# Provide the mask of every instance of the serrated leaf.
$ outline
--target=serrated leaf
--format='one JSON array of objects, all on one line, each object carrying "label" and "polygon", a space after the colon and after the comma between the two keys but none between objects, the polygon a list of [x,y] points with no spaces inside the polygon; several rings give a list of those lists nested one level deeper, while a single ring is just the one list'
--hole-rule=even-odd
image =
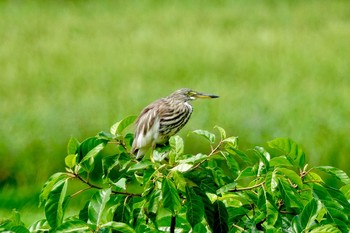
[{"label": "serrated leaf", "polygon": [[193,229],[197,224],[201,222],[204,215],[204,207],[203,203],[202,198],[195,193],[191,187],[186,186],[186,204],[187,208],[186,215],[187,220],[190,224]]},{"label": "serrated leaf", "polygon": [[170,180],[166,178],[164,178],[162,184],[162,199],[163,207],[167,209],[174,215],[181,207],[181,201],[176,188],[173,182]]},{"label": "serrated leaf", "polygon": [[227,210],[225,206],[221,201],[218,200],[213,203],[214,211],[214,225],[213,232],[218,233],[226,233],[229,231],[228,224],[228,214]]},{"label": "serrated leaf", "polygon": [[71,137],[67,145],[67,152],[68,156],[70,154],[76,154],[77,152],[77,150],[80,144],[78,140],[76,138],[72,137]]},{"label": "serrated leaf", "polygon": [[111,134],[115,135],[122,134],[123,130],[127,128],[130,125],[136,120],[137,116],[129,116],[116,123],[112,126],[110,130]]},{"label": "serrated leaf", "polygon": [[70,154],[66,156],[65,159],[65,163],[68,168],[73,168],[76,164],[76,156],[77,158],[76,154]]},{"label": "serrated leaf", "polygon": [[39,197],[40,201],[39,206],[45,202],[47,200],[50,193],[53,188],[56,184],[57,183],[66,178],[68,178],[68,177],[66,173],[55,173],[47,180],[42,189]]},{"label": "serrated leaf", "polygon": [[221,139],[225,139],[226,137],[226,131],[221,127],[216,125],[215,127],[214,125],[214,129],[217,129],[219,131]]},{"label": "serrated leaf", "polygon": [[277,138],[273,140],[268,142],[268,145],[272,148],[277,149],[282,151],[289,157],[300,167],[304,167],[305,165],[305,155],[303,151],[296,142],[288,138]]},{"label": "serrated leaf", "polygon": [[61,180],[54,185],[48,196],[48,198],[45,204],[45,215],[48,222],[50,226],[54,229],[61,224],[63,219],[65,206],[64,207],[64,202],[67,189],[67,185],[68,183],[66,178],[65,180]]},{"label": "serrated leaf", "polygon": [[102,225],[101,224],[101,228],[105,228],[118,231],[118,232],[129,233],[135,233],[135,230],[125,223],[120,222],[116,222],[112,221],[113,222],[108,222]]},{"label": "serrated leaf", "polygon": [[192,132],[192,133],[202,136],[205,138],[212,144],[215,142],[215,134],[208,132],[210,131],[202,130],[195,130],[193,131]]},{"label": "serrated leaf", "polygon": [[89,228],[90,229],[89,225],[85,222],[80,220],[74,220],[70,221],[67,221],[65,222],[57,228],[55,232],[58,233],[66,233],[73,232],[71,233],[80,232],[88,232]]},{"label": "serrated leaf", "polygon": [[186,172],[192,168],[193,166],[193,164],[189,164],[183,163],[185,164],[180,164],[176,166],[171,169],[173,171]]},{"label": "serrated leaf", "polygon": [[106,203],[107,203],[110,198],[111,193],[111,189],[109,188],[107,189],[103,189],[95,193],[91,199],[90,204],[89,202],[88,213],[89,217],[88,222],[96,225],[100,225],[103,221],[102,217],[105,210]]},{"label": "serrated leaf", "polygon": [[350,184],[350,179],[348,175],[343,171],[340,169],[334,167],[328,166],[318,166],[313,168],[327,173],[332,175],[336,177],[341,181],[346,184]]}]

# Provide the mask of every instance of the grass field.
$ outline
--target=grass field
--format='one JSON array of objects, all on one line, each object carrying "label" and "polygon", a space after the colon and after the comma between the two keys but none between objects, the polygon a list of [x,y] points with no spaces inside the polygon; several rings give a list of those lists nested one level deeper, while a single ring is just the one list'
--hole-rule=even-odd
[{"label": "grass field", "polygon": [[[104,1],[0,1],[0,36],[2,44],[0,48],[0,149],[0,214],[6,215],[13,207],[27,213],[33,211],[41,185],[55,171],[62,170],[67,141],[72,136],[82,139],[108,129],[113,123],[128,115],[136,115],[148,103],[181,87],[189,87],[196,90],[220,95],[220,99],[194,102],[195,111],[190,121],[180,134],[194,146],[185,148],[190,152],[207,149],[197,147],[202,142],[197,138],[186,134],[191,130],[200,128],[210,130],[216,125],[222,126],[232,135],[239,136],[242,149],[255,145],[265,145],[265,142],[276,137],[290,137],[302,145],[312,165],[330,165],[338,167],[350,173],[349,156],[350,76],[350,1],[307,1],[237,1]],[[32,222],[29,215],[26,223]]]}]

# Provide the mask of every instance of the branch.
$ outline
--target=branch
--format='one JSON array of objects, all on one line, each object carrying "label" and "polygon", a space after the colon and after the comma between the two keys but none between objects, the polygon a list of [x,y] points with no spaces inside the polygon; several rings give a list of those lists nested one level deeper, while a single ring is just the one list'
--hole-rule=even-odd
[{"label": "branch", "polygon": [[174,233],[175,232],[176,222],[176,215],[173,215],[171,218],[170,233]]},{"label": "branch", "polygon": [[215,148],[214,149],[211,144],[211,150],[211,151],[207,158],[201,161],[197,164],[190,169],[193,170],[197,168],[205,162],[218,151],[219,147],[221,146],[223,141],[221,140]]},{"label": "branch", "polygon": [[[103,187],[98,186],[91,183],[87,180],[83,179],[82,177],[77,174],[71,174],[75,176],[74,177],[78,179],[89,186],[88,188],[81,190],[73,194],[76,195],[82,192],[92,188],[99,189],[103,189]],[[114,194],[118,194],[123,195],[134,197],[135,196],[139,196],[140,198],[141,194],[130,193],[126,192],[116,191],[112,190],[111,192]]]}]

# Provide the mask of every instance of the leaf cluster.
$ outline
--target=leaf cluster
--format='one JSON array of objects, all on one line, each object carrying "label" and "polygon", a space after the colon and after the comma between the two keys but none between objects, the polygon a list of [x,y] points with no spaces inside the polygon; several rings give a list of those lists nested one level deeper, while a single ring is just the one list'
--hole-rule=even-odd
[{"label": "leaf cluster", "polygon": [[[269,149],[275,152],[273,157],[264,147],[257,147],[244,151],[239,149],[237,137],[227,137],[224,128],[215,126],[216,134],[203,130],[194,130],[193,134],[203,137],[210,148],[208,153],[188,154],[184,152],[184,143],[182,138],[178,136],[171,137],[168,144],[149,152],[141,162],[134,160],[134,156],[130,153],[133,135],[124,131],[136,118],[132,116],[124,119],[112,126],[110,132],[102,132],[81,142],[74,138],[70,139],[67,148],[67,155],[65,159],[66,171],[53,174],[43,186],[40,197],[40,204],[44,206],[46,218],[35,222],[28,228],[24,227],[16,211],[13,216],[0,224],[0,230],[16,232],[176,232],[275,232],[348,232],[350,228],[350,179],[346,173],[334,167],[324,166],[309,168],[304,151],[292,139],[280,138],[268,142]],[[81,197],[85,203],[77,214],[69,217],[65,215],[72,199]],[[334,179],[338,180],[339,185],[334,184]],[[92,194],[87,197],[81,193]],[[77,182],[81,184],[77,189]]]}]

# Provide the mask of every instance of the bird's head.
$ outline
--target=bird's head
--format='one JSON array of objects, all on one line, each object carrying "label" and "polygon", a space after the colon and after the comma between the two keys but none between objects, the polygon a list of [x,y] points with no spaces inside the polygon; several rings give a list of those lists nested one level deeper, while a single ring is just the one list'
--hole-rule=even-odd
[{"label": "bird's head", "polygon": [[207,94],[191,90],[192,89],[187,88],[184,88],[180,89],[171,94],[169,97],[174,99],[184,101],[188,101],[193,100],[199,98],[203,99],[214,98],[218,98],[219,96],[211,94]]}]

